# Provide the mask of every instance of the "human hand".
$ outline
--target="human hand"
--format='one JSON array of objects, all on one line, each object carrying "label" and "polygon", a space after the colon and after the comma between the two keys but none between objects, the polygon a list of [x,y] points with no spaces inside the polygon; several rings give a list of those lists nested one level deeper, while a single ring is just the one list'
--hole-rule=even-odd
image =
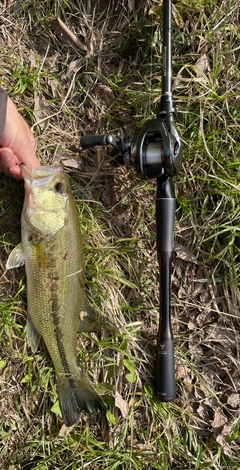
[{"label": "human hand", "polygon": [[22,180],[22,174],[20,164],[24,163],[28,168],[39,167],[40,163],[35,154],[35,144],[33,135],[27,124],[17,110],[12,100],[8,96],[7,105],[6,120],[3,135],[0,141],[0,172],[4,172],[7,176],[11,176],[18,180]]}]

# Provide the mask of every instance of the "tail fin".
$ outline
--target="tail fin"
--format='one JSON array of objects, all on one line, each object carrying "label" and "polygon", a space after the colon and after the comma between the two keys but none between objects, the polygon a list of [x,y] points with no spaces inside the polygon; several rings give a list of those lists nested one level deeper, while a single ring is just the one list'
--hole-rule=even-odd
[{"label": "tail fin", "polygon": [[71,426],[79,420],[80,414],[82,410],[87,411],[91,413],[95,413],[99,411],[106,411],[106,406],[100,397],[94,389],[90,383],[81,369],[78,371],[80,372],[79,377],[75,381],[73,378],[69,378],[63,381],[59,381],[57,387],[58,394],[59,398],[60,407],[62,414],[63,419],[66,426]]}]

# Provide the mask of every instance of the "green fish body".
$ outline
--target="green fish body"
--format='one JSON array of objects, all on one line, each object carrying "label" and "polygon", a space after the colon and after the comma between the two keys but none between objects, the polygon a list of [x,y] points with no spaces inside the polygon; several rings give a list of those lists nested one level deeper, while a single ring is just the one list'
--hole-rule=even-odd
[{"label": "green fish body", "polygon": [[86,377],[83,371],[79,368],[76,349],[76,337],[81,318],[85,318],[87,314],[85,305],[84,282],[84,266],[82,240],[77,210],[72,194],[68,177],[62,167],[58,165],[37,168],[30,170],[23,165],[22,171],[25,184],[25,198],[21,221],[22,229],[22,239],[21,246],[16,247],[8,259],[7,268],[11,268],[25,263],[27,283],[27,300],[28,308],[27,337],[32,349],[36,349],[40,339],[42,337],[52,360],[55,369],[60,407],[65,424],[70,426],[79,420],[80,412],[84,410],[94,412],[105,409],[105,405]]}]

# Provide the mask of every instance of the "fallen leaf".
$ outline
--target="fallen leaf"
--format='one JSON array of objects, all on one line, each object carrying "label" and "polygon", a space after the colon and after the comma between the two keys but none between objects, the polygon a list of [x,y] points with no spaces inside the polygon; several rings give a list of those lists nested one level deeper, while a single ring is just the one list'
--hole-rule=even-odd
[{"label": "fallen leaf", "polygon": [[115,393],[115,406],[119,408],[121,412],[123,418],[126,418],[129,412],[129,406],[127,401],[123,399],[119,392],[117,390]]},{"label": "fallen leaf", "polygon": [[209,73],[211,69],[210,66],[210,62],[205,52],[197,61],[194,66],[194,68],[196,72],[196,76],[199,78],[203,76],[208,74],[208,71]]},{"label": "fallen leaf", "polygon": [[193,263],[198,264],[198,262],[196,256],[188,249],[182,245],[176,243],[175,246],[174,250],[175,250],[177,257],[178,257],[183,260],[188,261]]},{"label": "fallen leaf", "polygon": [[185,379],[189,377],[189,373],[190,371],[188,367],[184,364],[182,364],[177,366],[176,375],[177,378]]},{"label": "fallen leaf", "polygon": [[225,436],[221,436],[223,435],[221,434],[216,437],[216,442],[221,446],[223,450],[226,455],[231,456],[232,452],[231,448],[227,442],[226,441],[224,437]]},{"label": "fallen leaf", "polygon": [[181,285],[178,291],[178,298],[185,298],[187,297],[187,293],[183,287]]},{"label": "fallen leaf", "polygon": [[57,80],[47,77],[47,82],[49,86],[51,89],[51,93],[53,98],[59,98],[59,97],[63,100],[65,96],[65,93],[59,84]]},{"label": "fallen leaf", "polygon": [[57,53],[54,54],[50,56],[46,57],[45,63],[43,65],[44,68],[47,68],[47,70],[56,70],[59,58],[59,54]]},{"label": "fallen leaf", "polygon": [[78,69],[81,65],[83,63],[83,59],[81,58],[76,60],[75,60],[71,62],[68,68],[67,75],[74,75],[74,73],[76,73]]},{"label": "fallen leaf", "polygon": [[198,409],[197,407],[197,412],[202,419],[206,422],[210,421],[209,420],[209,409],[204,402],[200,402]]},{"label": "fallen leaf", "polygon": [[219,407],[214,410],[214,418],[211,422],[212,427],[215,432],[217,431],[217,432],[227,423],[228,419],[220,408]]},{"label": "fallen leaf", "polygon": [[34,109],[33,113],[36,119],[36,122],[42,130],[46,127],[48,119],[46,119],[51,113],[51,108],[49,104],[44,97],[45,96],[41,93],[35,96],[35,102]]},{"label": "fallen leaf", "polygon": [[113,100],[114,98],[115,97],[113,92],[110,87],[109,87],[105,85],[99,85],[98,88],[100,96],[102,96],[106,101],[108,105],[109,101]]},{"label": "fallen leaf", "polygon": [[240,398],[238,393],[233,393],[229,395],[227,400],[227,404],[228,404],[233,408],[237,408],[239,406],[240,402]]},{"label": "fallen leaf", "polygon": [[233,420],[232,422],[225,424],[220,434],[217,436],[216,441],[220,444],[224,451],[226,455],[231,455],[231,448],[227,442],[226,443],[226,438],[230,438],[229,437],[233,432],[236,424]]},{"label": "fallen leaf", "polygon": [[67,159],[63,158],[61,161],[65,167],[77,169],[80,169],[80,162],[78,158],[73,156],[73,157]]},{"label": "fallen leaf", "polygon": [[65,167],[69,168],[80,169],[81,165],[81,163],[79,157],[72,155],[69,154],[69,153],[62,151],[58,149],[58,150],[55,155],[55,162],[59,163],[61,162]]},{"label": "fallen leaf", "polygon": [[58,436],[61,437],[65,437],[69,436],[70,433],[73,427],[68,427],[64,424],[63,424],[59,432]]}]

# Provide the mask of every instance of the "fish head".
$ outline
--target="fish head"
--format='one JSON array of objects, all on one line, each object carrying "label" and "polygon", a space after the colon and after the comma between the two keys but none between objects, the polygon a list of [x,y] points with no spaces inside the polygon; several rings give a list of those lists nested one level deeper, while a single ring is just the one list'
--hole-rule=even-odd
[{"label": "fish head", "polygon": [[41,166],[41,167],[29,169],[26,165],[21,165],[23,178],[25,185],[25,197],[23,213],[26,223],[33,229],[44,234],[54,235],[65,225],[68,211],[69,200],[72,196],[69,179],[64,170],[62,165]]}]

